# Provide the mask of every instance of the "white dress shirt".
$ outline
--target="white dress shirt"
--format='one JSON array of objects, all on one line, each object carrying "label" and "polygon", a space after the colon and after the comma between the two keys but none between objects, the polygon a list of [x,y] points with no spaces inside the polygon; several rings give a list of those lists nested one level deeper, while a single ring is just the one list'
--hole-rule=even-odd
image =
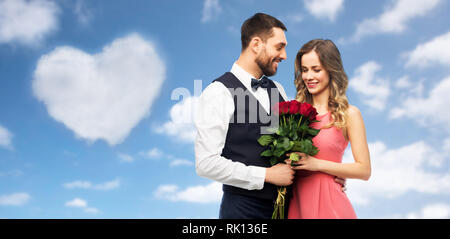
[{"label": "white dress shirt", "polygon": [[[266,167],[248,166],[239,162],[234,162],[230,159],[220,156],[224,147],[228,129],[230,117],[234,114],[234,103],[233,98],[229,90],[221,82],[213,82],[205,88],[200,97],[195,122],[197,132],[195,144],[196,170],[197,174],[225,184],[250,190],[259,190],[263,188],[264,184]],[[254,96],[266,111],[270,113],[270,102],[268,93],[266,88],[259,87],[256,91],[251,88],[251,79],[256,78],[234,63],[230,72],[235,75]],[[287,100],[287,97],[283,87],[279,83],[274,81],[282,97]]]}]

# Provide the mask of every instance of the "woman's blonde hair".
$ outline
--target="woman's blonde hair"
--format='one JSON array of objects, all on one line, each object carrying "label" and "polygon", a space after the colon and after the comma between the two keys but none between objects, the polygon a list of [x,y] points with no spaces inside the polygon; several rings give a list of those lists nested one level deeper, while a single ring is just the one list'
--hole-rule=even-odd
[{"label": "woman's blonde hair", "polygon": [[346,91],[348,84],[348,78],[344,70],[340,53],[335,44],[331,40],[315,39],[305,44],[298,52],[295,61],[295,78],[294,83],[297,90],[296,100],[300,102],[306,102],[312,104],[312,96],[309,92],[302,78],[302,73],[301,60],[303,55],[313,51],[318,55],[321,65],[329,73],[329,84],[330,94],[328,102],[328,107],[331,112],[332,121],[323,128],[328,128],[334,126],[341,129],[345,137],[347,138],[346,125],[346,111],[349,106],[346,95]]}]

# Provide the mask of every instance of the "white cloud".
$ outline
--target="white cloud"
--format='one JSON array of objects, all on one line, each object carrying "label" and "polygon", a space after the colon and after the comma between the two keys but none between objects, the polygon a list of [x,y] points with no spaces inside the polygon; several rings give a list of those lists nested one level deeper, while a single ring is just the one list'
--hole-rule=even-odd
[{"label": "white cloud", "polygon": [[444,141],[443,146],[443,150],[446,154],[446,155],[450,156],[450,138],[446,138]]},{"label": "white cloud", "polygon": [[443,203],[437,203],[435,204],[431,204],[426,206],[419,211],[410,213],[406,216],[406,218],[411,219],[450,219],[450,205]]},{"label": "white cloud", "polygon": [[134,157],[131,156],[127,154],[119,153],[118,156],[120,160],[120,162],[124,162],[129,163],[133,162],[135,160]]},{"label": "white cloud", "polygon": [[6,172],[0,172],[0,177],[18,177],[23,175],[24,174],[23,171],[19,170],[15,169],[17,170],[13,170]]},{"label": "white cloud", "polygon": [[222,11],[222,9],[219,3],[219,0],[204,0],[203,6],[202,17],[201,22],[204,23],[211,21],[215,16],[219,15]]},{"label": "white cloud", "polygon": [[68,182],[70,183],[65,183],[63,186],[68,189],[72,189],[77,188],[87,189],[92,188],[92,184],[88,181],[84,181],[76,180],[78,181]]},{"label": "white cloud", "polygon": [[[301,27],[300,27],[302,23],[305,18],[305,15],[301,13],[295,12],[297,13],[285,13],[282,15],[275,16],[279,19],[280,19],[289,30],[291,32],[299,33],[301,31]],[[236,27],[234,27],[235,31],[234,30],[235,35],[240,36],[240,29]]]},{"label": "white cloud", "polygon": [[159,159],[163,157],[164,155],[164,154],[160,149],[156,148],[153,148],[147,151],[143,151],[139,153],[139,155],[152,159]]},{"label": "white cloud", "polygon": [[[397,99],[404,99],[412,97],[422,97],[425,89],[425,85],[424,85],[427,81],[426,79],[422,78],[418,79],[420,80],[414,80],[416,81],[411,80],[409,76],[406,75],[401,77],[394,81],[392,85],[397,89],[393,89],[391,90],[395,91],[395,95]],[[400,104],[396,103],[398,104],[392,104],[397,106]]]},{"label": "white cloud", "polygon": [[431,0],[427,1],[419,0],[397,0],[393,1],[389,1],[391,4],[385,8],[385,10],[379,17],[366,19],[357,25],[356,31],[352,37],[351,41],[358,41],[365,36],[386,33],[402,33],[407,27],[407,23],[414,18],[427,15],[442,1],[440,0]]},{"label": "white cloud", "polygon": [[79,23],[86,25],[90,22],[93,17],[93,16],[92,12],[88,9],[84,0],[78,0],[75,2],[74,11],[74,12],[76,15]]},{"label": "white cloud", "polygon": [[38,45],[45,37],[58,28],[58,16],[60,11],[59,7],[52,1],[46,0],[0,0],[0,43],[14,43],[16,42],[27,45],[34,46]]},{"label": "white cloud", "polygon": [[65,206],[70,207],[77,207],[82,208],[87,207],[87,202],[85,200],[78,198],[76,198],[71,201],[66,202],[65,205]]},{"label": "white cloud", "polygon": [[349,88],[358,93],[364,103],[368,106],[376,110],[382,110],[385,108],[389,94],[390,94],[389,86],[389,82],[385,79],[379,78],[376,74],[382,67],[376,62],[371,61],[364,64],[357,68],[353,77],[349,81]]},{"label": "white cloud", "polygon": [[155,147],[148,150],[140,151],[138,154],[140,157],[134,157],[132,156],[127,154],[119,153],[118,156],[121,162],[131,163],[139,159],[142,157],[154,160],[158,160],[164,157],[165,155],[165,153],[158,148]]},{"label": "white cloud", "polygon": [[234,26],[229,26],[225,29],[227,29],[227,31],[233,35],[238,36],[240,36],[240,29],[238,27]]},{"label": "white cloud", "polygon": [[119,179],[115,179],[115,180],[110,181],[99,184],[94,185],[93,188],[93,189],[105,191],[111,190],[120,187],[120,181]]},{"label": "white cloud", "polygon": [[[140,157],[138,157],[139,160],[141,156],[142,157],[157,161],[163,159],[170,161],[169,165],[170,167],[185,166],[191,166],[195,164],[192,161],[180,158],[178,158],[172,155],[168,154],[164,152],[158,148],[155,147],[148,150],[142,151],[138,153]],[[136,158],[125,154],[119,154],[119,158],[121,159],[121,162],[127,162],[129,163],[134,162],[135,159]]]},{"label": "white cloud", "polygon": [[432,204],[426,205],[426,206],[417,211],[410,212],[406,214],[402,215],[403,214],[397,214],[385,216],[382,218],[399,219],[449,219],[450,217],[450,205],[449,205],[445,203],[434,203]]},{"label": "white cloud", "polygon": [[193,166],[194,164],[193,162],[188,160],[182,159],[175,159],[171,161],[170,164],[171,167],[184,166]]},{"label": "white cloud", "polygon": [[12,142],[12,138],[13,136],[11,132],[7,129],[0,125],[0,147],[7,148],[5,149],[13,150]]},{"label": "white cloud", "polygon": [[425,43],[419,45],[412,51],[405,54],[407,61],[405,65],[407,67],[417,67],[422,68],[427,67],[434,64],[439,64],[445,66],[450,66],[450,31],[442,35],[438,36],[431,40]]},{"label": "white cloud", "polygon": [[285,16],[286,20],[282,22],[287,22],[286,26],[288,24],[293,24],[300,23],[304,20],[304,16],[300,14],[296,13],[297,14],[293,14]]},{"label": "white cloud", "polygon": [[122,142],[141,119],[149,114],[153,102],[158,95],[165,77],[165,65],[159,57],[153,44],[145,40],[139,34],[131,34],[125,37],[114,40],[111,44],[104,47],[102,52],[94,55],[87,54],[81,50],[68,46],[58,47],[47,55],[42,56],[39,60],[34,74],[33,85],[33,90],[36,97],[45,104],[51,117],[73,131],[77,137],[93,142],[102,139],[106,141],[112,146]]},{"label": "white cloud", "polygon": [[100,210],[96,208],[87,207],[83,209],[84,212],[90,214],[99,214],[100,212]]},{"label": "white cloud", "polygon": [[63,184],[63,186],[67,189],[73,189],[77,188],[86,189],[91,189],[105,191],[111,190],[120,187],[120,180],[118,179],[114,179],[116,180],[108,181],[103,183],[97,184],[92,184],[91,182],[87,181],[83,181],[79,180]]},{"label": "white cloud", "polygon": [[4,195],[0,195],[0,206],[21,206],[28,202],[30,199],[31,198],[28,193],[12,193],[14,194]]},{"label": "white cloud", "polygon": [[[442,194],[446,195],[450,194],[450,173],[445,173],[433,172],[433,169],[437,169],[441,167],[445,159],[445,155],[437,151],[423,141],[420,141],[394,149],[390,149],[382,142],[369,143],[372,167],[372,175],[369,181],[353,180],[348,180],[348,189],[347,193],[351,201],[356,204],[367,205],[377,198],[381,198],[390,199],[398,197],[408,192],[414,192],[428,194]],[[354,162],[350,151],[345,152],[343,162]]]},{"label": "white cloud", "polygon": [[194,123],[195,112],[199,101],[199,97],[195,96],[191,96],[185,98],[181,101],[174,105],[170,110],[170,121],[166,122],[161,126],[155,126],[154,131],[161,134],[167,134],[172,138],[179,141],[186,142],[194,142],[196,134],[196,129]]},{"label": "white cloud", "polygon": [[338,13],[343,10],[344,0],[304,0],[304,4],[307,10],[314,16],[318,18],[324,18],[329,20],[330,21],[334,22]]},{"label": "white cloud", "polygon": [[68,207],[82,208],[85,213],[93,214],[97,214],[101,212],[96,208],[90,207],[88,207],[87,201],[80,198],[74,198],[74,199],[65,203],[65,206]]},{"label": "white cloud", "polygon": [[406,117],[411,119],[428,128],[432,128],[436,125],[450,133],[450,111],[445,110],[450,104],[450,77],[447,77],[437,84],[429,93],[428,97],[415,96],[403,99],[399,107],[396,107],[391,110],[390,117],[394,119]]},{"label": "white cloud", "polygon": [[220,202],[222,195],[222,184],[215,182],[210,183],[210,184],[203,186],[202,185],[189,187],[181,191],[178,186],[174,185],[162,185],[158,187],[154,194],[156,198],[176,202],[181,201],[193,203],[216,203]]},{"label": "white cloud", "polygon": [[395,85],[397,88],[404,89],[410,88],[412,85],[408,76],[404,76],[400,78],[396,81]]}]

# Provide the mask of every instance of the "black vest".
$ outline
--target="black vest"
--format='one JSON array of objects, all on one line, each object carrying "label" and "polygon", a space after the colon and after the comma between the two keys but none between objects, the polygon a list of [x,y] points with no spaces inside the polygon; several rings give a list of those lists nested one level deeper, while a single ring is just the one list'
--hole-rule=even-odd
[{"label": "black vest", "polygon": [[[233,115],[230,119],[228,130],[224,147],[221,155],[224,157],[233,161],[240,162],[248,166],[271,167],[270,163],[268,159],[263,159],[260,155],[266,148],[260,145],[257,141],[262,134],[260,129],[270,125],[270,117],[271,112],[266,112],[256,99],[236,77],[232,73],[228,72],[212,82],[218,81],[225,85],[230,91],[233,96],[235,110]],[[260,198],[276,200],[276,186],[265,182],[262,190],[248,190],[228,185],[223,184],[223,191],[241,194]],[[271,109],[278,103],[284,100],[273,81],[270,80],[268,91]],[[279,100],[273,99],[272,94],[277,95]],[[240,93],[246,92],[246,95]]]}]

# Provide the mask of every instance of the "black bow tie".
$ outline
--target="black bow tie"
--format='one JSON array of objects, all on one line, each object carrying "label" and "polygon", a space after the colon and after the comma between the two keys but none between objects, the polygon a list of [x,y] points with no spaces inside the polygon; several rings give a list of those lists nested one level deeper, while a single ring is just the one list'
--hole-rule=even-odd
[{"label": "black bow tie", "polygon": [[267,88],[268,88],[269,84],[269,79],[265,76],[263,76],[261,80],[259,80],[252,78],[251,81],[251,85],[252,89],[257,90],[258,87]]}]

